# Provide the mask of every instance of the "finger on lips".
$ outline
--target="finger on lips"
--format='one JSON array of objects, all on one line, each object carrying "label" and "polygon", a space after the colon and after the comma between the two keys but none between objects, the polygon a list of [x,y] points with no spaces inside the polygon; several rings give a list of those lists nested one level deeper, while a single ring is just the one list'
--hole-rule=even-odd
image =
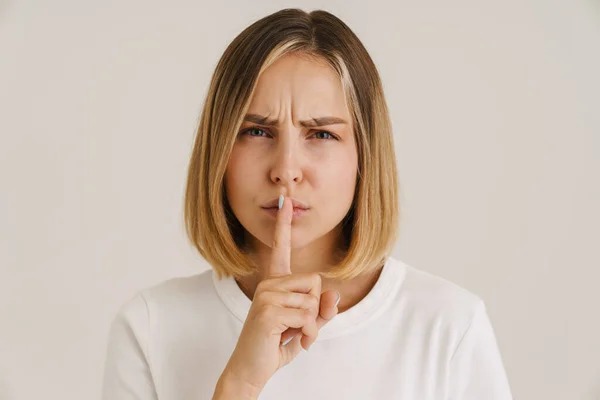
[{"label": "finger on lips", "polygon": [[279,206],[280,208],[277,214],[273,243],[270,270],[270,276],[277,276],[291,274],[290,260],[291,248],[291,219],[293,211],[289,207],[293,207],[290,201],[280,194]]},{"label": "finger on lips", "polygon": [[[271,263],[269,273],[270,277],[282,277],[277,283],[277,289],[289,292],[299,292],[316,298],[318,304],[313,312],[315,316],[314,323],[310,323],[300,327],[287,329],[281,336],[281,344],[285,346],[295,337],[304,335],[308,337],[303,339],[305,346],[310,346],[316,339],[319,330],[327,321],[335,316],[336,312],[331,300],[332,295],[327,295],[323,298],[321,292],[321,278],[319,274],[298,274],[292,277],[291,270],[291,225],[293,214],[293,205],[290,199],[280,194],[279,203],[279,210],[277,215],[273,240]],[[282,305],[291,307],[299,301],[299,297],[291,296],[287,300],[281,300]]]}]

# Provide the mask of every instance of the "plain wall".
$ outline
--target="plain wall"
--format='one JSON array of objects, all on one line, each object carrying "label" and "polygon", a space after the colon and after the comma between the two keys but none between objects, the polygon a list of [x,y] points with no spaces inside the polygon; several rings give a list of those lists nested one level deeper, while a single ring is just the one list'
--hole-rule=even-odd
[{"label": "plain wall", "polygon": [[487,304],[515,399],[600,399],[600,282],[598,246],[600,242],[600,5],[592,0],[426,1],[255,1],[251,2],[151,1],[0,1],[0,399],[83,399],[99,397],[109,324],[120,306],[140,289],[172,277],[199,273],[209,268],[186,241],[182,221],[182,202],[187,165],[200,112],[212,71],[228,43],[251,22],[281,8],[325,9],[341,17],[360,37],[380,70],[393,122],[401,188],[401,235],[393,256],[450,280],[481,296]]}]

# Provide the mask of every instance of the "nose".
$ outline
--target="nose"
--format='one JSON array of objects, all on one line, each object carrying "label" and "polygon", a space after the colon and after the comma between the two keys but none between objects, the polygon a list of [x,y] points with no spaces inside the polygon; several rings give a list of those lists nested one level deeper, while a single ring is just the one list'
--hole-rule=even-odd
[{"label": "nose", "polygon": [[276,143],[273,165],[270,172],[270,178],[273,183],[283,186],[288,186],[302,182],[302,169],[300,163],[301,156],[299,153],[298,142],[297,138],[298,134],[293,131],[288,129],[284,130],[282,129],[279,134],[275,139]]}]

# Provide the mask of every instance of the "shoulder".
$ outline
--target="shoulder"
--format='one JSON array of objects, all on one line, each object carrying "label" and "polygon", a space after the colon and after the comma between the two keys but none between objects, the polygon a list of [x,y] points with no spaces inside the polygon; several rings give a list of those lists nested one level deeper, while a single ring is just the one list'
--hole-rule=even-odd
[{"label": "shoulder", "polygon": [[166,306],[193,301],[200,301],[204,298],[211,297],[214,293],[213,278],[213,270],[208,270],[201,273],[189,276],[172,278],[161,282],[155,285],[142,289],[138,294],[146,300],[151,305],[162,306]]},{"label": "shoulder", "polygon": [[117,313],[115,321],[126,322],[131,326],[147,326],[167,318],[181,318],[188,312],[197,313],[199,307],[210,307],[217,298],[212,281],[212,270],[208,270],[201,273],[189,276],[172,278],[139,290],[123,303]]},{"label": "shoulder", "polygon": [[394,260],[404,272],[403,282],[397,294],[399,298],[396,304],[402,304],[403,312],[411,313],[416,319],[438,323],[452,325],[460,330],[464,330],[468,327],[475,316],[485,308],[483,301],[480,296],[463,287],[451,281],[420,269],[399,260]]},{"label": "shoulder", "polygon": [[433,307],[456,307],[460,308],[465,307],[469,308],[481,302],[481,298],[476,294],[465,288],[449,280],[423,270],[403,262],[399,261],[405,268],[405,278],[403,286],[403,290],[409,295],[417,301],[425,301]]}]

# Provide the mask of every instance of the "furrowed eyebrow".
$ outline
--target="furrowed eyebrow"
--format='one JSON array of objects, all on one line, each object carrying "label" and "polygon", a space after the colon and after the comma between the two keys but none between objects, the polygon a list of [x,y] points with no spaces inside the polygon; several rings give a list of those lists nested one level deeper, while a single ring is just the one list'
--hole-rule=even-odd
[{"label": "furrowed eyebrow", "polygon": [[[300,124],[304,127],[317,127],[330,125],[337,124],[348,124],[348,122],[342,118],[330,116],[323,117],[313,118],[309,120],[300,121]],[[277,126],[278,122],[277,120],[268,120],[267,117],[256,114],[249,113],[244,117],[244,121],[247,121],[255,123],[266,126]]]}]

